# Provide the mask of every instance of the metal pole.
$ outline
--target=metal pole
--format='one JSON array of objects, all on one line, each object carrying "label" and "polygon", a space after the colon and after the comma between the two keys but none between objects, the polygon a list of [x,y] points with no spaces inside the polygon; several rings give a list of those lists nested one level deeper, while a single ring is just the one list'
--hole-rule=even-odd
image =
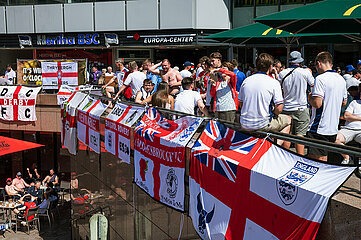
[{"label": "metal pole", "polygon": [[287,54],[286,59],[286,66],[288,69],[289,65],[289,61],[290,49],[291,45],[290,44],[286,44],[287,53],[285,54]]}]

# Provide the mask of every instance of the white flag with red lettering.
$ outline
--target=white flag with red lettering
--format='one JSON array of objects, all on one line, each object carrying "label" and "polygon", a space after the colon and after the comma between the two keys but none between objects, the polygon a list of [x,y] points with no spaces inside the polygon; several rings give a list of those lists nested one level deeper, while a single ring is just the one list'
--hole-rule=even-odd
[{"label": "white flag with red lettering", "polygon": [[76,62],[41,62],[42,72],[42,80],[43,88],[46,89],[56,89],[60,88],[61,85],[74,85],[72,86],[78,85],[78,63]]},{"label": "white flag with red lettering", "polygon": [[69,97],[68,101],[64,102],[61,106],[61,116],[62,121],[61,128],[61,137],[62,145],[66,148],[67,148],[70,154],[76,155],[77,145],[77,139],[76,135],[77,123],[76,118],[77,108],[79,105],[87,95],[83,93],[79,92],[75,92]]},{"label": "white flag with red lettering", "polygon": [[37,95],[41,89],[41,87],[35,87],[29,88],[31,87],[15,86],[0,86],[0,119],[10,121],[37,121],[36,114],[36,110],[35,108]]},{"label": "white flag with red lettering", "polygon": [[78,139],[97,153],[100,153],[101,148],[100,143],[100,117],[103,113],[107,107],[107,106],[100,101],[88,96],[87,96],[78,108],[77,127],[77,131]]},{"label": "white flag with red lettering", "polygon": [[125,162],[129,164],[130,162],[130,148],[131,150],[130,134],[132,125],[141,117],[145,110],[145,108],[136,106],[130,106],[119,103],[117,103],[114,107],[112,111],[105,120],[105,149]]}]

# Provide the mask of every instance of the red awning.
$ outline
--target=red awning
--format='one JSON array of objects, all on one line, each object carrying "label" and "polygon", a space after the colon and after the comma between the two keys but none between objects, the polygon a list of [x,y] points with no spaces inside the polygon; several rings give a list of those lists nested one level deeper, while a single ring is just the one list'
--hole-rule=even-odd
[{"label": "red awning", "polygon": [[0,136],[0,156],[8,154],[26,150],[29,149],[36,148],[44,146],[44,145],[39,144],[31,142],[24,141],[6,137],[2,136]]}]

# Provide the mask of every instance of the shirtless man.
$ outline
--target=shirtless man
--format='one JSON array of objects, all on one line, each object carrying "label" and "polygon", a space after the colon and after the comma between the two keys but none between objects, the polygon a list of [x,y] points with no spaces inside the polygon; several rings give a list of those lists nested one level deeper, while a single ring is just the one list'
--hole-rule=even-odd
[{"label": "shirtless man", "polygon": [[[179,89],[181,85],[182,77],[180,73],[176,70],[172,68],[168,59],[164,59],[163,61],[153,66],[148,70],[154,74],[159,75],[160,75],[163,81],[167,83],[168,83],[171,95],[175,95],[179,93]],[[162,66],[162,70],[158,69],[159,66]]]}]

